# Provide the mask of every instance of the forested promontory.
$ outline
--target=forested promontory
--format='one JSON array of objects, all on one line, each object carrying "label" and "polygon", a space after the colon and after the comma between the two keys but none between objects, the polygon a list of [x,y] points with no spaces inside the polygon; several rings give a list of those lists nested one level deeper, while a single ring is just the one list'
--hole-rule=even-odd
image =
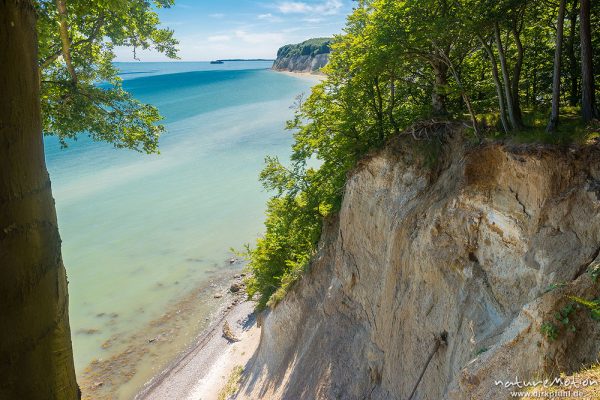
[{"label": "forested promontory", "polygon": [[327,63],[329,58],[331,38],[313,38],[298,44],[292,44],[286,45],[280,48],[277,53],[277,58],[273,65],[273,69],[280,71],[299,72],[318,73]]}]

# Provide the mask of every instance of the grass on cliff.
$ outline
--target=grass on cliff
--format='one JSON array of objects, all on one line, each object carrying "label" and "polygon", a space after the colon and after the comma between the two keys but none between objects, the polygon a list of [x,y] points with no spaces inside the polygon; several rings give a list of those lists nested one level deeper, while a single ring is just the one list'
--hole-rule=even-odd
[{"label": "grass on cliff", "polygon": [[242,366],[236,366],[231,373],[226,384],[221,390],[218,395],[218,400],[227,400],[236,393],[237,393],[239,389],[240,383],[244,370]]},{"label": "grass on cliff", "polygon": [[580,110],[576,107],[563,107],[561,110],[560,122],[556,131],[552,134],[546,133],[546,127],[548,120],[549,110],[543,108],[523,110],[523,120],[525,128],[520,131],[509,134],[502,132],[499,128],[498,113],[490,113],[478,115],[480,120],[496,127],[489,135],[491,139],[505,140],[510,143],[519,144],[536,143],[558,145],[584,144],[593,139],[600,137],[600,125],[597,123],[587,126],[582,123],[580,117]]}]

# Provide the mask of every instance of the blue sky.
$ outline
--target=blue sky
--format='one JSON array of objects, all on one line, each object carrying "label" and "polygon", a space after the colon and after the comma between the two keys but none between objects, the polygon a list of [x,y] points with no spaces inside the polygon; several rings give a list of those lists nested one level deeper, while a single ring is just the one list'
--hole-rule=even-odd
[{"label": "blue sky", "polygon": [[[179,55],[183,61],[200,61],[224,58],[274,58],[278,48],[285,44],[300,42],[308,38],[330,36],[341,31],[345,23],[345,18],[351,11],[353,4],[351,0],[190,0],[176,0],[174,8],[158,10],[162,23],[175,31],[175,36],[180,42]],[[162,55],[149,52],[138,52],[138,57],[143,61],[160,61],[167,60]],[[131,49],[119,48],[117,52],[117,61],[133,61]]]}]

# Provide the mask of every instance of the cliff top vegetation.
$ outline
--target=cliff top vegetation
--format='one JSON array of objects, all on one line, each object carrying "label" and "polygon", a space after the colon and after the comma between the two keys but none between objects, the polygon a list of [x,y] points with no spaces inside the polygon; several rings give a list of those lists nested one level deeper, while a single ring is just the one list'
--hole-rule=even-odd
[{"label": "cliff top vegetation", "polygon": [[298,44],[289,44],[282,47],[278,50],[277,55],[278,58],[292,57],[297,56],[312,56],[330,53],[330,46],[332,39],[330,38],[313,38]]},{"label": "cliff top vegetation", "polygon": [[[316,250],[323,219],[337,211],[341,205],[347,174],[366,153],[384,145],[389,138],[404,131],[419,120],[454,120],[465,124],[475,140],[495,139],[563,143],[598,136],[597,82],[600,77],[600,31],[590,29],[600,24],[600,3],[587,0],[559,0],[550,4],[541,0],[463,0],[451,2],[444,0],[360,0],[348,18],[344,32],[333,39],[329,64],[324,68],[327,78],[315,87],[307,98],[299,98],[295,116],[288,124],[295,137],[291,164],[282,163],[275,158],[267,158],[261,177],[264,187],[274,193],[268,205],[265,235],[247,250],[251,274],[248,280],[249,293],[259,297],[259,307],[275,304],[301,275]],[[314,51],[299,46],[283,47],[279,55]]]}]

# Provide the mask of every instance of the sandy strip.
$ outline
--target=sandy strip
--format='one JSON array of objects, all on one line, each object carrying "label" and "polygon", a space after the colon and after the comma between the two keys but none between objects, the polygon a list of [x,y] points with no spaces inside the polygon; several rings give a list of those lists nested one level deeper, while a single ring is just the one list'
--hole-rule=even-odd
[{"label": "sandy strip", "polygon": [[[260,330],[256,325],[255,317],[253,311],[255,303],[246,301],[236,305],[219,321],[212,328],[205,337],[201,338],[196,346],[168,369],[153,379],[142,392],[136,396],[136,400],[163,400],[167,399],[194,400],[214,400],[236,366],[245,366],[258,346],[260,335]],[[230,344],[222,335],[222,328],[227,320],[234,334],[240,340]]]},{"label": "sandy strip", "polygon": [[293,77],[305,79],[310,80],[317,82],[320,82],[326,79],[326,75],[322,74],[315,74],[307,72],[299,72],[283,71],[273,70],[276,72],[288,75]]}]

